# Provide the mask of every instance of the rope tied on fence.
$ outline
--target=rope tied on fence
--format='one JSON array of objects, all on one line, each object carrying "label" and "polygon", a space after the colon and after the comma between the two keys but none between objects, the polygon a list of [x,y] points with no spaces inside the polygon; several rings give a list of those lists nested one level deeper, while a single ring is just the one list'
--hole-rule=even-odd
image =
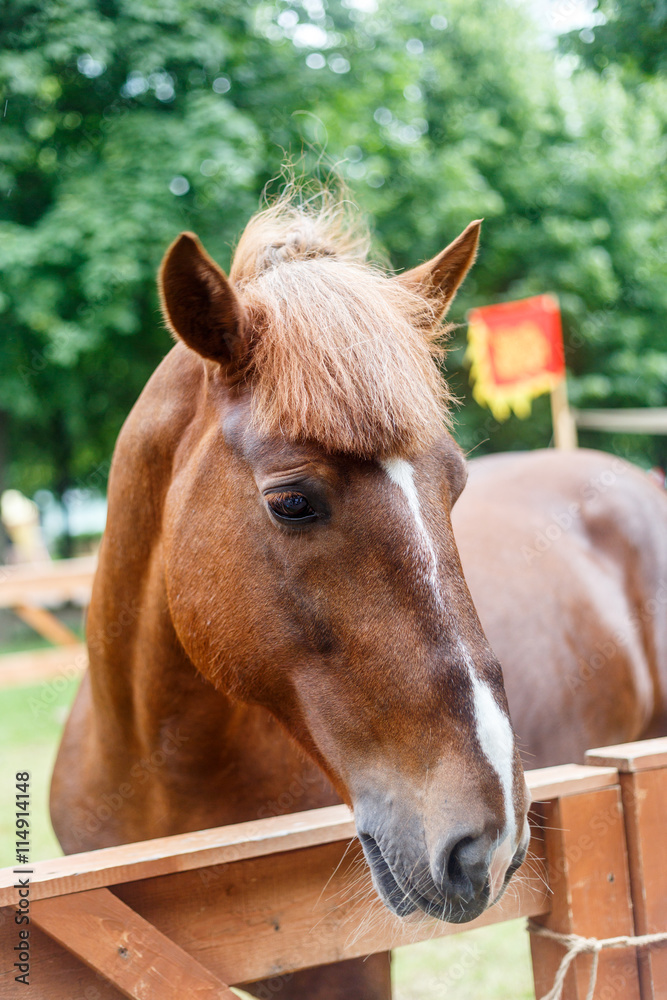
[{"label": "rope tied on fence", "polygon": [[588,988],[585,1000],[593,1000],[598,968],[599,955],[602,950],[632,947],[642,947],[667,942],[667,933],[663,932],[634,936],[620,936],[603,939],[585,937],[575,934],[558,933],[543,926],[529,918],[527,925],[530,933],[553,940],[565,947],[566,951],[559,965],[551,990],[542,996],[541,1000],[561,1000],[566,976],[570,966],[577,956],[583,954],[592,954],[593,958],[589,978]]}]

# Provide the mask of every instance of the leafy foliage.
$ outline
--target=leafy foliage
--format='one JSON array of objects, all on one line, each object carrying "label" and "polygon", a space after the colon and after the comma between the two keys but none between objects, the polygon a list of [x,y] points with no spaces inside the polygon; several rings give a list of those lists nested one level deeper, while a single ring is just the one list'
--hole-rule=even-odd
[{"label": "leafy foliage", "polygon": [[602,72],[611,64],[616,63],[631,76],[663,74],[667,71],[667,6],[663,0],[599,0],[595,13],[595,19],[599,22],[595,28],[572,33],[563,40],[562,49],[575,52],[592,68]]},{"label": "leafy foliage", "polygon": [[[522,8],[495,0],[413,0],[404,6],[360,0],[296,0],[286,3],[197,0],[55,0],[48,4],[10,0],[0,15],[0,83],[5,114],[1,120],[0,245],[2,336],[0,343],[0,404],[9,418],[11,482],[27,490],[96,482],[106,466],[120,424],[153,368],[170,345],[158,312],[154,276],[164,249],[181,229],[194,229],[223,266],[228,266],[231,246],[286,154],[301,154],[306,171],[318,172],[321,158],[338,165],[360,206],[374,221],[376,236],[398,268],[434,254],[475,217],[486,217],[481,258],[455,304],[453,318],[461,322],[469,306],[551,290],[559,294],[564,313],[571,397],[578,406],[665,405],[667,401],[665,211],[667,184],[664,173],[667,84],[660,74],[629,84],[620,69],[589,69],[536,43],[538,31]],[[550,431],[546,400],[537,401],[532,420],[499,426],[469,398],[461,328],[454,338],[448,364],[453,389],[464,399],[457,430],[464,447],[497,450],[548,444]],[[658,439],[617,439],[613,445],[647,461],[661,458]],[[629,17],[638,2],[618,5]]]}]

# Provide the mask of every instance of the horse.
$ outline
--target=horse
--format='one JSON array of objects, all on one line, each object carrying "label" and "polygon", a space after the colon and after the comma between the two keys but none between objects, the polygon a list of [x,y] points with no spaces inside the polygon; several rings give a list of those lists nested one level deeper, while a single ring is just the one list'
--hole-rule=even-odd
[{"label": "horse", "polygon": [[667,495],[647,475],[619,457],[588,450],[562,451],[550,450],[485,456],[470,462],[467,486],[451,517],[466,579],[486,634],[503,667],[511,718],[520,739],[526,768],[583,760],[587,749],[667,734]]},{"label": "horse", "polygon": [[[243,821],[263,814],[347,802],[377,891],[390,911],[403,917],[416,911],[453,923],[473,920],[500,897],[526,854],[528,795],[498,661],[485,636],[464,578],[451,525],[451,510],[465,483],[465,459],[449,431],[447,390],[438,365],[441,321],[476,255],[481,223],[473,221],[438,257],[396,276],[366,261],[366,241],[339,203],[297,204],[284,199],[251,219],[240,240],[228,278],[191,233],[181,234],[166,252],[158,278],[164,317],[177,342],[151,377],[118,437],[109,480],[108,517],[86,625],[90,664],[65,727],[51,785],[51,816],[56,835],[68,853]],[[391,995],[387,955],[294,974],[281,985],[284,998],[384,1000]]]}]

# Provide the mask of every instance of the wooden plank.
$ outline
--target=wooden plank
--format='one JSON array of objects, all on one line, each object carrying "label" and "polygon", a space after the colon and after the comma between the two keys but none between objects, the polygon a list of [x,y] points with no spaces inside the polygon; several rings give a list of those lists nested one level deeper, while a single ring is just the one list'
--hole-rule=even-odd
[{"label": "wooden plank", "polygon": [[78,646],[81,642],[80,637],[64,624],[48,609],[27,604],[18,604],[13,606],[13,610],[18,617],[44,638],[56,645],[67,646]]},{"label": "wooden plank", "polygon": [[349,846],[340,843],[314,847],[269,858],[263,857],[199,872],[192,871],[123,885],[116,890],[134,908],[219,975],[221,958],[212,953],[211,942],[217,933],[225,943],[224,955],[225,973],[232,984],[288,973],[297,969],[371,954],[434,937],[439,937],[547,910],[550,901],[541,875],[544,871],[538,842],[533,847],[531,870],[508,891],[501,901],[475,921],[464,925],[450,924],[427,917],[420,911],[404,919],[392,916],[376,895],[358,841]]},{"label": "wooden plank", "polygon": [[12,967],[14,959],[7,960],[18,941],[13,922],[13,911],[0,909],[0,947],[4,960],[0,965],[0,997],[4,1000],[123,1000],[124,994],[114,987],[99,973],[84,964],[35,925],[30,926],[30,973],[28,986],[15,981],[16,969]]},{"label": "wooden plank", "polygon": [[[31,879],[31,899],[38,899],[150,877],[172,872],[230,863],[244,858],[272,854],[316,844],[347,840],[355,836],[354,820],[349,809],[344,804],[217,828],[103,849],[34,863]],[[16,903],[15,876],[12,868],[0,869],[0,907]]]},{"label": "wooden plank", "polygon": [[[469,925],[445,924],[418,913],[404,920],[393,917],[376,896],[358,841],[321,844],[292,851],[135,881],[115,887],[114,893],[168,938],[223,981],[234,985],[289,973],[297,969],[365,955],[417,941],[546,911],[550,903],[544,881],[544,849],[539,830],[531,848],[531,865],[523,878],[518,878],[497,906]],[[43,1000],[66,1000],[87,994],[74,985],[82,982],[81,964],[69,953],[35,942],[33,971],[35,982],[49,981],[49,992]],[[9,976],[0,967],[0,997]],[[7,921],[8,938],[3,939],[13,943],[14,927]]]},{"label": "wooden plank", "polygon": [[667,767],[667,736],[653,739],[589,750],[586,755],[586,761],[591,764],[612,766],[622,773],[635,772],[660,767]]},{"label": "wooden plank", "polygon": [[[628,849],[636,935],[665,932],[667,928],[667,836],[665,830],[667,823],[667,767],[621,774],[621,782]],[[667,948],[663,945],[639,950],[639,966],[643,1000],[667,1000]]]},{"label": "wooden plank", "polygon": [[64,646],[0,655],[0,688],[5,687],[34,684],[62,677],[65,680],[77,678],[83,673],[89,663],[85,644],[79,642],[77,646]]},{"label": "wooden plank", "polygon": [[525,772],[526,782],[531,793],[532,802],[542,801],[577,793],[583,793],[600,788],[609,787],[618,784],[617,769],[612,766],[590,766],[575,764],[565,764]]},{"label": "wooden plank", "polygon": [[[623,801],[636,935],[660,933],[667,929],[667,837],[664,830],[667,825],[667,737],[652,739],[588,751],[587,758],[596,762],[612,764],[619,769]],[[643,1000],[667,999],[667,950],[663,945],[639,950],[639,967]]]},{"label": "wooden plank", "polygon": [[646,408],[602,409],[578,410],[573,411],[576,426],[580,428],[611,432],[647,434],[667,434],[667,407]]},{"label": "wooden plank", "polygon": [[[543,818],[548,880],[552,893],[551,912],[538,921],[558,933],[573,933],[588,937],[603,938],[633,934],[634,929],[620,786],[562,798],[538,807]],[[595,1000],[617,997],[627,1000],[640,1000],[636,949],[606,950],[600,953]],[[565,952],[560,944],[531,932],[531,940],[536,996],[540,997],[552,988],[555,975]],[[584,1000],[587,995],[592,956],[588,954],[575,958],[565,981],[563,1000]]]},{"label": "wooden plank", "polygon": [[38,604],[44,602],[74,600],[82,598],[89,598],[98,557],[88,556],[73,559],[50,562],[0,567],[0,607],[12,607],[21,603]]},{"label": "wooden plank", "polygon": [[186,997],[196,1000],[236,1000],[228,986],[105,888],[36,902],[31,905],[30,920],[86,964],[101,974],[131,1000],[181,1000]]},{"label": "wooden plank", "polygon": [[[181,871],[228,863],[235,860],[341,840],[348,840],[356,835],[353,816],[345,805],[337,805],[314,810],[104,849],[36,863],[31,883],[32,898],[37,899],[161,875],[173,871]],[[614,769],[567,765],[525,773],[533,796],[537,800],[607,786],[616,774]],[[0,869],[0,906],[10,905],[15,902],[14,877],[12,868]]]}]

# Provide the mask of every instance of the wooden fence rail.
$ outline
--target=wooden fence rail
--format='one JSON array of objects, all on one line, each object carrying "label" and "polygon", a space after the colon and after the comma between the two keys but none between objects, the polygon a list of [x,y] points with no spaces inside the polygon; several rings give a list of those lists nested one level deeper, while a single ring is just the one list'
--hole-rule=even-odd
[{"label": "wooden fence rail", "polygon": [[0,608],[9,608],[43,638],[54,644],[54,648],[30,650],[25,652],[0,655],[0,686],[26,685],[52,679],[61,676],[67,679],[82,674],[87,665],[87,653],[85,645],[75,633],[58,619],[50,607],[70,601],[75,601],[85,607],[89,602],[97,560],[95,556],[35,564],[0,566]]},{"label": "wooden fence rail", "polygon": [[0,607],[15,607],[19,605],[80,599],[81,596],[89,595],[97,562],[96,556],[87,556],[72,559],[50,562],[4,566],[0,566]]},{"label": "wooden fence rail", "polygon": [[646,434],[662,435],[667,434],[667,407],[648,408],[643,408],[571,410],[577,428],[587,429],[611,433]]},{"label": "wooden fence rail", "polygon": [[[449,925],[420,917],[403,920],[391,916],[378,900],[358,890],[363,863],[350,811],[338,806],[112,848],[36,863],[30,875],[30,990],[15,981],[16,970],[6,958],[0,973],[0,997],[36,1000],[111,1000],[123,996],[141,1000],[231,998],[229,986],[374,952],[519,917],[530,917],[553,930],[602,938],[665,929],[665,794],[667,778],[667,739],[591,752],[587,766],[570,765],[527,772],[534,803],[530,860],[500,903],[469,925]],[[631,948],[601,954],[595,1000],[644,1000],[667,996],[666,949],[656,946],[641,957]],[[0,933],[4,956],[11,956],[18,941],[16,871],[11,868],[0,871]],[[534,934],[531,941],[537,997],[548,991],[565,950],[559,943]],[[585,1000],[591,956],[576,958],[565,983],[564,1000]]]}]

